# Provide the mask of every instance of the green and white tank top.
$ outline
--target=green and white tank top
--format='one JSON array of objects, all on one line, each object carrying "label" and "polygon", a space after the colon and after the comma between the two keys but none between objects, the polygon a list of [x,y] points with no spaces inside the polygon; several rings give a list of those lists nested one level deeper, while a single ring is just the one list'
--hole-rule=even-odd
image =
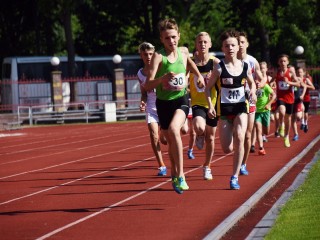
[{"label": "green and white tank top", "polygon": [[158,52],[162,55],[162,65],[156,75],[156,79],[164,75],[169,72],[173,72],[177,74],[174,78],[167,82],[163,82],[157,86],[156,90],[157,98],[161,100],[173,100],[179,98],[183,96],[187,93],[186,89],[188,84],[186,76],[186,70],[180,49],[178,47],[177,51],[178,53],[178,57],[174,63],[169,62],[164,49],[162,49]]}]

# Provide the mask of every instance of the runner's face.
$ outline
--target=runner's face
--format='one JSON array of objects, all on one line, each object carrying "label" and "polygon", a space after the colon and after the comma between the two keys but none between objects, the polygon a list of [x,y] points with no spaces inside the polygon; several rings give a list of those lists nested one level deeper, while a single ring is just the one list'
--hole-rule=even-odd
[{"label": "runner's face", "polygon": [[239,50],[239,47],[238,40],[234,37],[230,37],[223,41],[222,46],[222,50],[224,53],[226,57],[228,56],[231,57],[237,56],[236,55]]},{"label": "runner's face", "polygon": [[266,73],[267,71],[267,66],[265,64],[261,64],[260,67],[261,72]]},{"label": "runner's face", "polygon": [[208,53],[209,51],[209,47],[210,49],[212,45],[211,42],[210,38],[207,36],[198,36],[197,39],[196,44],[196,48],[199,53]]},{"label": "runner's face", "polygon": [[144,65],[149,66],[151,62],[151,59],[153,55],[154,51],[152,50],[146,50],[142,52],[141,51],[140,55],[144,63]]},{"label": "runner's face", "polygon": [[304,76],[304,72],[303,69],[298,69],[298,73],[297,71],[299,77],[303,77]]},{"label": "runner's face", "polygon": [[248,41],[247,40],[244,36],[240,36],[239,39],[239,52],[244,53],[246,53],[247,49],[249,45]]},{"label": "runner's face", "polygon": [[165,48],[170,51],[175,51],[173,50],[177,49],[179,40],[180,38],[180,33],[173,29],[169,29],[161,32],[160,39],[162,43],[163,43]]},{"label": "runner's face", "polygon": [[281,57],[278,61],[279,67],[283,68],[288,66],[289,62],[287,58],[288,57]]}]

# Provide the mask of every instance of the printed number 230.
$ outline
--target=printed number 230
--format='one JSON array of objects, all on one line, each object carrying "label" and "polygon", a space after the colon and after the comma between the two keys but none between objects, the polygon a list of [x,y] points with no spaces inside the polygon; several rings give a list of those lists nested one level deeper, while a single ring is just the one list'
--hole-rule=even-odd
[{"label": "printed number 230", "polygon": [[176,78],[178,77],[176,77],[171,80],[173,85],[177,86],[178,85],[182,85],[183,83],[183,78],[181,77]]}]

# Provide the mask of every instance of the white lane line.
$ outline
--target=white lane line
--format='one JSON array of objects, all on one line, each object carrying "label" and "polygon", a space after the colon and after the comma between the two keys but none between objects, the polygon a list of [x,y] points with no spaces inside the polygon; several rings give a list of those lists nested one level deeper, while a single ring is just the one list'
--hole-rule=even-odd
[{"label": "white lane line", "polygon": [[[36,239],[38,240],[42,240],[50,237],[56,234],[76,225],[87,220],[99,215],[110,210],[115,207],[127,202],[140,196],[147,193],[152,190],[157,188],[169,182],[171,182],[171,179],[169,179],[165,181],[149,188],[136,194],[117,202],[109,206],[87,216],[79,219],[75,221],[61,227],[38,238]],[[212,163],[221,160],[229,155],[233,153],[229,153],[213,161],[211,161]],[[185,173],[189,173],[197,170],[203,167],[199,166],[188,171]]]},{"label": "white lane line", "polygon": [[25,133],[12,133],[10,134],[0,134],[0,138],[8,137],[12,137],[25,135]]},{"label": "white lane line", "polygon": [[[80,143],[91,141],[93,141],[106,138],[110,138],[110,136],[100,136],[102,137],[97,137],[93,138],[80,140],[76,141],[63,143],[59,144],[51,145],[50,144],[42,147],[34,148],[29,148],[29,149],[13,151],[0,154],[1,155],[10,155],[14,154],[21,153],[29,152],[37,150],[51,148],[59,146],[63,146],[68,145]],[[120,136],[124,134],[119,133],[121,134],[113,135],[114,136]]]},{"label": "white lane line", "polygon": [[[137,197],[150,191],[151,190],[161,186],[171,181],[169,178],[168,180],[152,187],[138,193],[134,195],[123,200],[113,204],[99,211],[82,218],[81,218],[76,221],[70,223],[54,230],[54,231],[48,233],[36,239],[39,240],[43,240],[48,238],[56,234],[76,225],[87,220],[103,213],[107,211],[112,210],[112,208],[120,205]],[[217,162],[228,156],[233,154],[233,152],[231,152],[215,160],[211,161],[211,163]],[[197,170],[203,167],[199,166],[188,171],[185,173],[189,173]],[[208,239],[218,239],[216,238],[205,238]],[[309,151],[310,149],[306,150]]]},{"label": "white lane line", "polygon": [[[67,139],[76,139],[89,136],[88,135],[88,131],[81,130],[81,132],[68,131],[70,132],[69,136],[67,132],[63,133],[69,137],[58,137],[60,136],[59,132],[58,134],[50,132],[45,135],[41,136],[36,135],[35,137],[30,132],[28,135],[28,141],[27,143],[24,139],[23,143],[19,142],[20,143],[10,143],[15,145],[9,145],[11,146],[4,145],[0,146],[0,149],[17,148],[19,147],[33,145],[39,143],[49,143],[53,141],[58,142],[56,141],[61,141]],[[108,130],[108,136],[104,135],[104,137],[110,137],[110,134],[119,133],[121,129],[120,130],[114,129],[114,131]],[[90,131],[92,134],[97,133],[97,131]],[[21,135],[27,135],[24,133],[18,133]],[[142,131],[137,130],[134,132],[138,132],[140,133]],[[44,140],[40,140],[41,138],[45,138]],[[38,141],[33,141],[31,140],[35,139]],[[100,135],[102,131],[99,131]],[[0,153],[1,156],[4,153]]]},{"label": "white lane line", "polygon": [[[146,158],[146,159],[138,161],[125,165],[118,167],[112,168],[109,170],[104,171],[97,173],[89,175],[76,179],[48,188],[29,194],[2,202],[1,201],[0,205],[3,205],[16,201],[29,197],[58,188],[59,187],[68,185],[72,183],[76,182],[92,177],[100,175],[105,173],[123,168],[125,168],[145,161],[150,159],[152,158]],[[104,154],[97,155],[81,159],[72,162],[76,162],[94,158],[104,156],[113,153],[117,153],[146,145],[147,144],[143,144],[141,145],[137,145],[133,147],[123,149],[119,151],[111,152]],[[49,168],[43,168],[45,169],[40,169],[32,171],[31,172],[43,170]],[[56,166],[60,166],[65,164],[58,164],[60,165],[54,165]]]},{"label": "white lane line", "polygon": [[[308,153],[315,144],[320,140],[320,135],[312,140],[302,151],[288,162],[276,173],[266,182],[244,203],[240,206],[226,218],[207,235],[203,240],[207,240],[218,239],[222,238],[230,229],[246,215],[269,190],[278,183],[281,178]],[[261,238],[256,238],[259,239]]]},{"label": "white lane line", "polygon": [[[27,171],[11,175],[2,177],[0,177],[0,180],[18,176],[30,173],[38,172],[40,171],[49,169],[73,163],[99,157],[104,156],[115,153],[118,153],[123,151],[126,149],[124,149],[119,150],[96,155],[75,160],[59,164],[53,165],[43,168]],[[149,143],[144,143],[146,144],[139,145],[135,145],[127,149],[131,149],[136,148],[142,146],[149,145]],[[86,149],[91,147],[85,147],[76,149],[77,151]],[[59,152],[58,154],[66,153],[71,151],[65,151],[63,152]],[[143,137],[145,138],[145,136],[138,136],[140,137],[133,138],[131,139],[135,139]],[[104,143],[106,144],[100,144],[94,146],[99,146],[104,145],[109,143]],[[117,142],[121,142],[125,140],[120,140],[118,141],[114,141]],[[49,156],[55,155],[57,154],[52,154]],[[38,155],[37,159],[39,157]],[[40,156],[43,157],[45,156]]]},{"label": "white lane line", "polygon": [[[39,155],[34,157],[30,157],[22,159],[12,161],[1,163],[0,164],[0,165],[4,165],[9,164],[20,162],[32,159],[41,158],[55,155],[64,154],[64,153],[76,151],[88,149],[94,147],[96,147],[110,144],[111,143],[115,143],[127,141],[130,141],[134,139],[143,138],[147,136],[148,135],[140,135],[140,136],[133,138],[122,139],[120,140],[110,142],[105,142],[100,144],[90,145],[86,147],[76,148],[71,148],[67,150],[63,151],[55,152],[51,154]],[[89,140],[87,138],[87,140],[85,140],[69,143],[53,145],[50,146],[50,148],[54,148],[58,146],[62,146],[70,144],[76,144],[74,143],[85,142]],[[33,148],[32,151],[42,149],[47,147],[42,147],[44,148]],[[1,180],[3,177],[0,178]],[[99,138],[94,139],[95,140]],[[90,140],[92,140],[93,139],[89,139]]]},{"label": "white lane line", "polygon": [[64,226],[46,234],[36,239],[38,240],[42,240],[52,236],[69,228],[80,223],[85,221],[112,209],[113,208],[118,206],[133,199],[137,198],[137,197],[146,193],[165,184],[170,181],[172,180],[170,179],[169,179],[166,181],[161,183],[147,189],[129,197],[111,205],[99,211],[89,215],[83,218],[81,218],[76,221],[70,223]]}]

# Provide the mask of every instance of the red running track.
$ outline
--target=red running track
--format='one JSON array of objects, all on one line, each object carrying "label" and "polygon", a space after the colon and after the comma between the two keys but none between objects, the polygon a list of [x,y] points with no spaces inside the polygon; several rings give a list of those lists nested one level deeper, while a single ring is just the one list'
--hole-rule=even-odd
[{"label": "red running track", "polygon": [[[0,239],[156,239],[202,239],[243,203],[288,162],[303,150],[320,132],[319,116],[312,116],[309,121],[310,131],[306,134],[301,131],[299,142],[291,142],[291,148],[285,148],[281,138],[269,137],[269,142],[265,144],[267,155],[259,156],[255,153],[250,155],[248,166],[250,176],[240,176],[240,191],[229,190],[229,180],[232,169],[232,155],[223,155],[218,137],[216,141],[216,150],[212,166],[214,177],[212,181],[203,181],[201,165],[204,159],[204,151],[195,150],[196,160],[185,159],[185,171],[190,190],[178,195],[172,190],[170,177],[157,177],[156,162],[151,149],[146,122],[136,122],[109,124],[94,124],[51,126],[32,128],[0,133]],[[183,137],[184,147],[187,148],[188,136]],[[165,150],[164,161],[170,163]],[[315,147],[312,151],[319,149],[319,144]]]}]

